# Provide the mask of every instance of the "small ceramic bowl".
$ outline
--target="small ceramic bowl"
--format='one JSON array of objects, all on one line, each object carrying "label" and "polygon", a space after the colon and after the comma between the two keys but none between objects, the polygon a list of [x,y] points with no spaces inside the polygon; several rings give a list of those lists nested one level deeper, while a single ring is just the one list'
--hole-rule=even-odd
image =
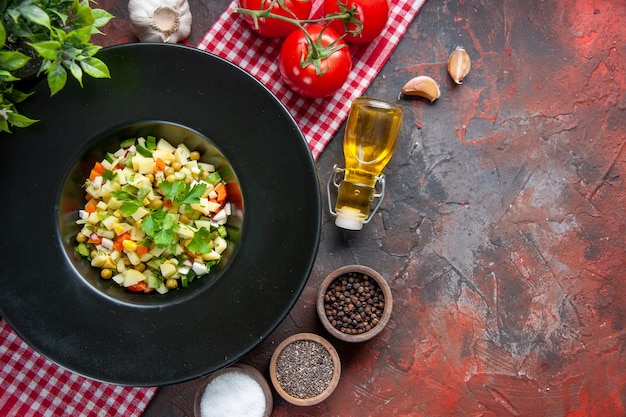
[{"label": "small ceramic bowl", "polygon": [[310,406],[320,403],[330,396],[335,389],[339,381],[341,373],[341,363],[337,352],[330,342],[320,336],[310,333],[299,333],[289,337],[279,344],[272,356],[269,369],[271,382],[279,395],[289,403],[299,406]]},{"label": "small ceramic bowl", "polygon": [[[366,341],[376,336],[384,329],[390,318],[393,306],[392,294],[389,285],[381,274],[371,268],[360,265],[347,265],[332,272],[325,278],[319,288],[316,306],[319,318],[326,330],[333,336],[340,340],[354,343]],[[345,286],[335,282],[345,277],[348,281]],[[337,285],[341,287],[335,289]]]},{"label": "small ceramic bowl", "polygon": [[[202,400],[208,386],[219,377],[231,374],[238,374],[237,377],[243,376],[247,377],[256,382],[260,386],[264,400],[264,408],[261,415],[263,417],[270,417],[273,407],[273,396],[269,384],[263,376],[260,371],[253,367],[245,364],[235,364],[210,374],[204,379],[196,394],[194,404],[194,413],[195,417],[204,417],[202,413]],[[247,417],[253,417],[249,410],[243,409],[243,404],[241,400],[251,400],[253,395],[260,397],[260,393],[254,393],[249,390],[242,391],[240,396],[229,393],[220,397],[220,393],[223,393],[224,388],[231,389],[235,386],[237,382],[242,383],[241,390],[249,386],[249,380],[239,378],[235,379],[231,379],[222,387],[214,391],[215,395],[210,401],[218,407],[224,412],[235,417],[234,408],[241,407],[241,413],[236,415],[244,415]],[[234,407],[230,407],[229,403],[237,399],[241,399]],[[255,411],[262,411],[255,404]]]}]

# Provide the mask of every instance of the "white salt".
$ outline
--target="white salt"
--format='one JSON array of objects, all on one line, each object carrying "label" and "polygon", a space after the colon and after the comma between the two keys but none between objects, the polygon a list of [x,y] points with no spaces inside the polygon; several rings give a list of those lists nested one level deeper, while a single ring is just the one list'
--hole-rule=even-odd
[{"label": "white salt", "polygon": [[245,374],[237,372],[231,372],[220,375],[208,384],[202,396],[200,404],[202,417],[259,417],[263,416],[266,404],[264,392],[258,382],[249,376]]}]

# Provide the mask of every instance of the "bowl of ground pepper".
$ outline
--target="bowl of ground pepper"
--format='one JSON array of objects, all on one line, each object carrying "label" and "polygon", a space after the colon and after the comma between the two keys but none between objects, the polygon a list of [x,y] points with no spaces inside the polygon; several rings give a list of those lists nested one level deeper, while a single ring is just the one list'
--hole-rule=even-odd
[{"label": "bowl of ground pepper", "polygon": [[361,265],[347,265],[336,270],[329,274],[320,285],[316,304],[318,315],[325,329],[333,336],[342,341],[357,343],[369,340],[379,334],[387,324],[391,315],[393,302],[390,287],[382,275],[369,267]]},{"label": "bowl of ground pepper", "polygon": [[330,342],[318,335],[310,333],[298,333],[287,338],[279,344],[272,356],[269,369],[270,379],[276,391],[283,399],[292,404],[300,406],[310,406],[320,403],[330,396],[337,386],[341,373],[341,366],[339,357],[337,352]]}]

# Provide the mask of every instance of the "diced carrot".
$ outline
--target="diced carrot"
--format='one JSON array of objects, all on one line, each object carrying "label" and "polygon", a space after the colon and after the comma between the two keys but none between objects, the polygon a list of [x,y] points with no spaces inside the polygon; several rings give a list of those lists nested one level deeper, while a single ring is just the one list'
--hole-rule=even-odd
[{"label": "diced carrot", "polygon": [[165,198],[163,201],[163,206],[166,208],[171,208],[173,205],[173,203],[171,199],[169,198]]},{"label": "diced carrot", "polygon": [[123,245],[123,241],[129,239],[130,239],[130,232],[126,232],[122,234],[117,236],[114,240],[113,245],[114,249],[120,252],[124,249]]},{"label": "diced carrot", "polygon": [[88,243],[97,245],[101,243],[102,241],[102,237],[93,233],[89,236]]},{"label": "diced carrot", "polygon": [[137,245],[136,252],[138,255],[142,255],[147,253],[149,252],[149,248],[143,245]]},{"label": "diced carrot", "polygon": [[106,173],[106,169],[100,162],[96,162],[93,168],[90,173],[90,179],[93,180],[98,176],[101,176],[105,171]]},{"label": "diced carrot", "polygon": [[92,199],[90,199],[85,206],[85,211],[89,213],[92,213],[96,211],[96,204],[94,200]]},{"label": "diced carrot", "polygon": [[215,190],[217,194],[216,200],[220,205],[225,203],[227,196],[227,190],[225,184],[220,184]]},{"label": "diced carrot", "polygon": [[166,167],[166,163],[161,158],[157,158],[155,162],[155,171],[164,171]]},{"label": "diced carrot", "polygon": [[130,291],[137,292],[142,292],[146,290],[147,288],[147,283],[144,281],[140,281],[140,282],[134,285],[127,287]]}]

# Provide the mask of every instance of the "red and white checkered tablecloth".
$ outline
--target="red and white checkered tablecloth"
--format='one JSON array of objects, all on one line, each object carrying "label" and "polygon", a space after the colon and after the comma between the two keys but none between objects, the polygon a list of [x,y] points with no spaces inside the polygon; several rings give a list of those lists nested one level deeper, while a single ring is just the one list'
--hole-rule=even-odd
[{"label": "red and white checkered tablecloth", "polygon": [[[208,51],[226,59],[244,69],[259,80],[274,93],[290,112],[302,130],[314,158],[317,159],[346,118],[353,99],[362,95],[379,72],[406,31],[412,21],[426,0],[390,0],[390,15],[388,24],[381,35],[369,44],[350,47],[353,58],[353,69],[345,85],[332,96],[321,99],[306,99],[291,91],[281,78],[278,67],[278,57],[282,40],[268,39],[257,36],[234,10],[238,2],[234,0],[200,42],[197,47]],[[322,17],[323,0],[313,0],[313,17]]]},{"label": "red and white checkered tablecloth", "polygon": [[36,352],[17,336],[4,320],[0,320],[0,416],[15,417],[55,417],[59,416],[88,417],[137,417],[141,415],[156,392],[156,388],[139,388],[113,385],[99,382],[80,376],[58,366]]},{"label": "red and white checkered tablecloth", "polygon": [[[378,73],[426,0],[390,0],[390,16],[389,23],[380,37],[369,44],[350,48],[353,58],[353,69],[345,85],[333,96],[322,99],[306,99],[292,92],[281,79],[278,68],[278,57],[281,41],[264,39],[256,35],[238,15],[232,12],[238,6],[234,0],[208,31],[197,47],[209,51],[230,61],[252,74],[271,90],[281,101],[291,113],[303,132],[315,160],[319,156],[345,119],[353,99],[362,95]],[[58,366],[36,352],[17,336],[4,320],[0,319],[0,416],[23,417],[52,417],[61,416],[100,417],[137,417],[141,415],[156,392],[157,387],[141,388],[112,385],[85,378]],[[323,0],[313,0],[313,16],[321,16]]]}]

